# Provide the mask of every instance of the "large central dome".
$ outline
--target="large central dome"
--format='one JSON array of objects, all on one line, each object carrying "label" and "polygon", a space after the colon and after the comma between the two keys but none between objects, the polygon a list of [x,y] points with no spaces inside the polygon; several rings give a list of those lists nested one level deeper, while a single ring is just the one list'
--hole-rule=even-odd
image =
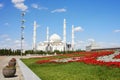
[{"label": "large central dome", "polygon": [[61,41],[61,37],[59,35],[55,34],[53,34],[52,36],[51,34],[50,41],[55,42],[60,42]]}]

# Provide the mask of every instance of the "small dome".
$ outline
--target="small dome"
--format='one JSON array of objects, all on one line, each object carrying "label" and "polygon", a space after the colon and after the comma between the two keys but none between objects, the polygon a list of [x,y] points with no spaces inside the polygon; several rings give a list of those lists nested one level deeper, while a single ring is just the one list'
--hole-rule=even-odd
[{"label": "small dome", "polygon": [[61,37],[59,35],[55,34],[53,34],[52,36],[51,34],[50,41],[53,42],[60,42],[61,41]]}]

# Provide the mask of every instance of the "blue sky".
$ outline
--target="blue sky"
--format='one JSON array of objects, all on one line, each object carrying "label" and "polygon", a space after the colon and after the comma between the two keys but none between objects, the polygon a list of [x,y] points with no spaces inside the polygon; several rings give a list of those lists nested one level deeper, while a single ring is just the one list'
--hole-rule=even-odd
[{"label": "blue sky", "polygon": [[67,42],[71,42],[71,33],[72,25],[76,26],[75,27],[79,26],[84,30],[75,32],[75,41],[76,45],[75,46],[76,48],[85,49],[86,44],[88,46],[91,41],[95,41],[97,45],[98,44],[103,47],[115,47],[120,46],[120,0],[0,0],[0,29],[0,48],[5,48],[20,49],[20,40],[21,12],[24,11],[26,12],[25,17],[24,17],[26,21],[25,24],[24,37],[25,35],[24,48],[27,49],[32,49],[32,44],[33,26],[33,22],[36,21],[38,25],[37,32],[37,43],[46,40],[46,27],[49,26],[50,31],[50,35],[56,33],[61,36],[62,39],[63,35],[63,19],[65,18],[67,22]]}]

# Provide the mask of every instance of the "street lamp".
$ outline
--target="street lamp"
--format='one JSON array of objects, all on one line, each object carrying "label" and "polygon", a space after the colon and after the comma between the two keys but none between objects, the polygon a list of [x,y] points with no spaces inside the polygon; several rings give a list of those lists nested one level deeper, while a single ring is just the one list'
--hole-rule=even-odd
[{"label": "street lamp", "polygon": [[24,35],[24,30],[25,26],[24,25],[25,21],[24,18],[25,12],[22,12],[21,15],[21,57],[23,53],[23,47]]}]

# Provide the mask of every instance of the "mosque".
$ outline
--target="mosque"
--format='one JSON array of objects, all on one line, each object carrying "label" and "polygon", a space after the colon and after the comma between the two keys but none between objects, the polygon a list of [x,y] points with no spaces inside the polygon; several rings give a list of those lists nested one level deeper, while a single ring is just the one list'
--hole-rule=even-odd
[{"label": "mosque", "polygon": [[[66,40],[66,19],[64,19],[63,26],[63,41],[61,38],[58,34],[55,33],[53,34],[49,37],[49,29],[47,26],[46,36],[46,40],[37,44],[36,43],[36,30],[37,26],[36,21],[34,21],[33,36],[33,49],[34,51],[38,50],[41,51],[39,50],[44,51],[56,51],[54,50],[63,51],[74,51],[75,50],[74,47],[74,35],[75,29],[73,24],[72,27],[72,36],[71,34],[72,39],[71,43],[67,43]],[[91,51],[95,50],[93,51],[98,50],[120,50],[120,47],[110,48],[102,48],[97,44],[94,42],[93,41],[90,45],[86,46],[86,51]]]},{"label": "mosque", "polygon": [[74,43],[74,41],[72,41],[73,43],[71,44],[66,42],[66,19],[64,19],[63,28],[63,41],[61,38],[58,34],[55,33],[53,34],[49,37],[49,29],[47,26],[46,37],[47,39],[45,41],[41,42],[36,45],[36,27],[37,25],[35,21],[34,22],[33,37],[33,50],[36,51],[34,50],[48,51],[56,51],[54,50],[62,51],[66,51],[73,50]]},{"label": "mosque", "polygon": [[64,45],[64,42],[62,41],[60,36],[56,34],[52,34],[54,35],[51,35],[49,41],[45,41],[38,44],[37,49],[37,50],[48,51],[53,51],[58,50],[59,51],[70,50],[71,49],[71,45],[66,43]]}]

